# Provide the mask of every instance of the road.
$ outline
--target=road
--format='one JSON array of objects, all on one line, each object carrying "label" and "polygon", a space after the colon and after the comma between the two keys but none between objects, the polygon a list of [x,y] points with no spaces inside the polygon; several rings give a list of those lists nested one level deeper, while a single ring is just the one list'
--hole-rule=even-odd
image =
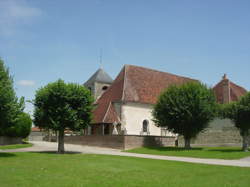
[{"label": "road", "polygon": [[[78,145],[69,144],[65,144],[65,150],[68,152],[73,152],[85,154],[95,154],[112,155],[125,156],[142,158],[153,159],[164,160],[177,161],[193,163],[207,164],[216,165],[232,166],[245,167],[250,167],[250,157],[242,158],[244,159],[235,160],[213,159],[194,158],[186,157],[164,156],[156,155],[142,154],[132,153],[122,152],[121,150],[106,148],[94,147]],[[1,152],[45,152],[56,151],[57,149],[57,143],[53,142],[36,141],[32,141],[33,146],[28,148],[15,149],[5,150],[0,151]]]}]

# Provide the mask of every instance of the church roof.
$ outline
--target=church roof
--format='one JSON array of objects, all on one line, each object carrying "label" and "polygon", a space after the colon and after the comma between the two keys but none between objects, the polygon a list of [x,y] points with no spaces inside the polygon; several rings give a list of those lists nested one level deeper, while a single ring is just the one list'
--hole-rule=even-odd
[{"label": "church roof", "polygon": [[133,102],[151,104],[155,104],[160,93],[171,85],[174,84],[182,84],[186,82],[192,81],[196,81],[196,80],[188,78],[154,70],[142,67],[135,66],[131,65],[125,65],[108,90],[97,100],[96,105],[97,105],[94,111],[94,123],[105,123],[106,119],[108,119],[109,123],[114,122],[119,122],[119,118],[113,108],[109,107],[113,107],[112,103],[117,102]]},{"label": "church roof", "polygon": [[113,81],[113,79],[101,68],[99,68],[84,84],[84,85],[88,85],[93,83],[94,82],[107,83],[111,84]]},{"label": "church roof", "polygon": [[218,83],[215,85],[213,89],[216,96],[217,102],[219,103],[223,103],[224,99],[222,98],[224,97],[223,90],[224,81],[228,81],[225,83],[227,83],[230,89],[229,90],[230,94],[229,95],[229,101],[237,101],[243,96],[247,93],[247,90],[240,86],[234,83],[228,79],[227,78],[225,74],[223,78],[219,83]]}]

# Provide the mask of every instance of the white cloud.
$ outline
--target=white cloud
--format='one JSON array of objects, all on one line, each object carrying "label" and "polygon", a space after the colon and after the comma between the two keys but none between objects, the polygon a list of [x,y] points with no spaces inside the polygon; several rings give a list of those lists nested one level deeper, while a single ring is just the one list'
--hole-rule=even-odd
[{"label": "white cloud", "polygon": [[17,26],[23,23],[29,23],[33,21],[34,19],[42,14],[42,11],[38,8],[30,6],[26,0],[0,0],[0,34],[11,35],[15,30]]},{"label": "white cloud", "polygon": [[23,86],[34,86],[35,85],[35,81],[31,80],[21,80],[17,82],[18,85]]}]

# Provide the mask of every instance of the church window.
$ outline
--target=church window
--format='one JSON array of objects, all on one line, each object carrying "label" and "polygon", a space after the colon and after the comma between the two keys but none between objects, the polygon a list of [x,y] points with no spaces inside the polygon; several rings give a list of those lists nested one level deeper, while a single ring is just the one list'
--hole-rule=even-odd
[{"label": "church window", "polygon": [[143,120],[143,132],[148,132],[148,124],[149,124],[148,120]]},{"label": "church window", "polygon": [[108,88],[108,86],[103,86],[102,89],[104,91],[106,91]]}]

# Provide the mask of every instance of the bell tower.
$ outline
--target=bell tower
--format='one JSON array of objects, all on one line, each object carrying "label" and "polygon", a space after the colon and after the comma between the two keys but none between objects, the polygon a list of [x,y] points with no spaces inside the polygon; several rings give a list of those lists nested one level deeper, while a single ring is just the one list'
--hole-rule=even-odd
[{"label": "bell tower", "polygon": [[84,84],[84,86],[90,90],[96,101],[108,88],[112,84],[113,80],[102,68],[99,68]]}]

